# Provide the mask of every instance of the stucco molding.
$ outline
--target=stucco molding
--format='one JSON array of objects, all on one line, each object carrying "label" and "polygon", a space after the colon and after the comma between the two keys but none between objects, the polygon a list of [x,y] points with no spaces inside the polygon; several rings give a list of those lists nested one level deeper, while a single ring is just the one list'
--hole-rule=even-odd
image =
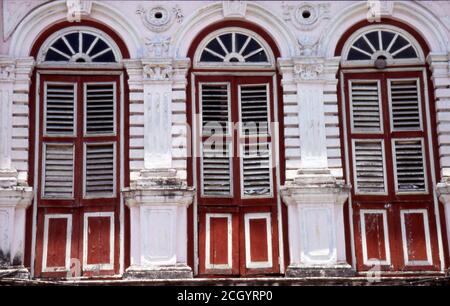
[{"label": "stucco molding", "polygon": [[[11,38],[10,47],[8,54],[12,57],[22,57],[29,56],[32,46],[35,41],[45,29],[56,23],[67,20],[67,6],[65,1],[54,1],[44,4],[31,11],[20,23]],[[116,31],[124,41],[130,53],[131,57],[141,57],[144,51],[144,45],[140,35],[139,28],[135,21],[128,18],[113,5],[99,1],[92,1],[92,6],[90,16],[91,19],[96,20],[105,24]]]},{"label": "stucco molding", "polygon": [[124,197],[125,197],[126,205],[130,207],[137,206],[147,206],[149,205],[154,206],[167,205],[185,207],[189,206],[193,202],[194,193],[193,189],[185,188],[187,189],[170,190],[162,188],[154,188],[152,189],[128,189],[123,191]]},{"label": "stucco molding", "polygon": [[[245,20],[257,24],[267,30],[267,31],[275,41],[280,51],[282,57],[290,57],[298,54],[298,47],[297,40],[294,34],[284,21],[278,16],[261,5],[254,2],[246,2]],[[187,57],[188,50],[192,42],[201,31],[208,26],[216,22],[223,20],[223,2],[216,2],[198,9],[185,19],[183,28],[172,37],[173,52],[175,57]],[[239,19],[245,17],[232,17]]]},{"label": "stucco molding", "polygon": [[246,17],[247,3],[246,1],[238,0],[225,0],[222,2],[223,8],[223,17],[227,18],[236,17]]},{"label": "stucco molding", "polygon": [[[430,48],[431,52],[446,52],[450,47],[445,26],[437,16],[422,4],[411,1],[395,1],[393,4],[392,13],[389,17],[405,23],[409,25],[419,32],[425,40]],[[334,56],[335,51],[338,41],[342,36],[351,26],[360,21],[370,19],[370,6],[365,2],[359,2],[349,5],[345,10],[340,11],[330,21],[328,25],[324,30],[320,40],[319,53],[329,57]]]},{"label": "stucco molding", "polygon": [[14,60],[7,57],[0,57],[0,82],[9,81],[13,81],[15,78],[15,62]]},{"label": "stucco molding", "polygon": [[146,80],[155,81],[172,81],[173,71],[172,64],[170,60],[166,61],[143,61],[143,69],[144,83]]},{"label": "stucco molding", "polygon": [[305,2],[297,3],[292,4],[290,1],[287,1],[282,4],[283,14],[283,19],[288,22],[292,23],[297,29],[304,31],[309,31],[315,28],[320,26],[320,24],[330,18],[330,3]]},{"label": "stucco molding", "polygon": [[147,8],[141,5],[136,11],[136,14],[140,16],[143,23],[147,28],[154,32],[163,32],[167,30],[176,22],[180,24],[183,22],[184,16],[182,9],[177,4],[170,8],[164,4],[156,4],[151,7]]}]

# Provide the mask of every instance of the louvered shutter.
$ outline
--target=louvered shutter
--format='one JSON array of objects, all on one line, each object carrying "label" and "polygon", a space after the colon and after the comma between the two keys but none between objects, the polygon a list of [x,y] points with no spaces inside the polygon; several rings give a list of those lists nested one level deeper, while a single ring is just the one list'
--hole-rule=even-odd
[{"label": "louvered shutter", "polygon": [[75,127],[75,113],[76,89],[76,84],[70,83],[46,83],[45,90],[44,128],[46,135],[74,135]]},{"label": "louvered shutter", "polygon": [[223,84],[201,84],[201,102],[202,124],[203,135],[209,135],[228,134],[228,123],[230,120],[230,101],[229,84],[225,83]]},{"label": "louvered shutter", "polygon": [[421,126],[420,113],[420,109],[418,84],[418,80],[391,80],[389,84],[390,94],[390,101],[393,130],[420,130]]},{"label": "louvered shutter", "polygon": [[86,144],[85,171],[85,195],[88,197],[100,197],[102,196],[109,197],[114,195],[115,175],[114,148],[114,144]]},{"label": "louvered shutter", "polygon": [[352,130],[355,132],[377,132],[381,131],[381,115],[379,81],[359,81],[357,82],[350,82],[350,96],[352,119]]},{"label": "louvered shutter", "polygon": [[240,113],[242,125],[242,130],[244,135],[254,135],[258,134],[261,135],[268,134],[269,111],[268,106],[268,84],[261,85],[239,85],[240,109]]},{"label": "louvered shutter", "polygon": [[385,174],[384,155],[383,144],[381,140],[375,141],[354,141],[354,162],[356,190],[357,193],[386,193],[385,178]]},{"label": "louvered shutter", "polygon": [[230,143],[224,142],[215,143],[207,142],[202,144],[202,194],[208,196],[229,196],[232,192],[232,185],[231,181],[232,175],[232,164],[230,151],[231,147]]},{"label": "louvered shutter", "polygon": [[44,144],[44,158],[43,167],[44,171],[43,182],[43,196],[46,198],[64,199],[73,197],[74,164],[74,146],[71,144]]},{"label": "louvered shutter", "polygon": [[257,196],[270,195],[272,188],[271,163],[271,153],[270,143],[247,143],[243,144],[242,171],[241,178],[242,176],[243,192],[243,196]]},{"label": "louvered shutter", "polygon": [[93,135],[114,134],[115,97],[115,84],[112,83],[108,84],[99,83],[93,84],[87,83],[89,84],[85,84],[85,108],[86,112],[85,121],[86,135]]},{"label": "louvered shutter", "polygon": [[426,191],[425,174],[423,150],[422,142],[419,138],[415,140],[395,140],[394,143],[395,168],[396,180],[396,189],[400,192],[407,192]]}]

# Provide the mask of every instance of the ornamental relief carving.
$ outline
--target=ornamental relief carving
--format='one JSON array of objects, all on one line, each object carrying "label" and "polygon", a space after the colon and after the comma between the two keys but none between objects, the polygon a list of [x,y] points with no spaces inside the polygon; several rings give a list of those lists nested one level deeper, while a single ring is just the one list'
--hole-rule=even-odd
[{"label": "ornamental relief carving", "polygon": [[67,10],[68,8],[67,15],[67,20],[70,22],[80,22],[82,16],[86,16],[90,15],[92,6],[92,1],[90,0],[66,0]]},{"label": "ornamental relief carving", "polygon": [[223,16],[226,17],[245,17],[246,14],[247,4],[245,1],[239,0],[224,0],[222,4],[223,8]]},{"label": "ornamental relief carving", "polygon": [[168,64],[164,63],[150,63],[152,64],[148,64],[144,65],[143,69],[144,79],[148,80],[157,81],[165,81],[170,80],[172,79],[173,71],[172,66]]},{"label": "ornamental relief carving", "polygon": [[145,44],[147,47],[147,52],[149,57],[153,57],[160,58],[169,57],[170,43],[170,37],[168,36],[163,36],[157,35],[152,38],[147,38],[147,42]]},{"label": "ornamental relief carving", "polygon": [[162,32],[168,30],[175,21],[180,24],[183,22],[184,16],[181,8],[177,5],[173,6],[170,10],[167,6],[160,4],[162,5],[157,5],[149,9],[144,8],[140,7],[136,10],[136,14],[140,15],[143,22],[146,27],[155,32]]},{"label": "ornamental relief carving", "polygon": [[299,4],[292,4],[287,1],[283,1],[282,5],[283,13],[283,19],[287,22],[292,23],[297,29],[304,30],[311,30],[319,24],[323,20],[330,19],[330,3],[325,3],[303,2]]},{"label": "ornamental relief carving", "polygon": [[381,22],[381,18],[383,17],[387,17],[392,16],[393,12],[394,3],[393,1],[389,1],[383,0],[384,1],[376,0],[368,0],[367,3],[368,12],[367,13],[367,20],[370,22]]},{"label": "ornamental relief carving", "polygon": [[302,35],[299,36],[298,40],[300,51],[300,56],[316,56],[318,55],[319,43],[319,38],[302,34]]},{"label": "ornamental relief carving", "polygon": [[294,69],[295,75],[297,79],[306,80],[313,80],[318,79],[319,75],[324,71],[324,65],[321,63],[302,63],[298,64],[295,64]]},{"label": "ornamental relief carving", "polygon": [[15,71],[15,69],[14,65],[9,65],[11,64],[6,65],[2,65],[0,62],[0,80],[13,80],[15,76],[14,69]]}]

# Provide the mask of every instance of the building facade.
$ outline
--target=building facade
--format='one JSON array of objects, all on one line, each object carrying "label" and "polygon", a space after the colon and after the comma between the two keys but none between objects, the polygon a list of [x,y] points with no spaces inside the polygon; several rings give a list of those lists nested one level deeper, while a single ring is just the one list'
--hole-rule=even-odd
[{"label": "building facade", "polygon": [[375,271],[388,275],[446,274],[449,267],[450,209],[450,4],[444,1],[145,1],[35,0],[25,1],[2,0],[0,52],[0,266],[22,277],[49,278],[120,276],[124,278],[160,278],[285,276],[290,277],[367,275]]}]

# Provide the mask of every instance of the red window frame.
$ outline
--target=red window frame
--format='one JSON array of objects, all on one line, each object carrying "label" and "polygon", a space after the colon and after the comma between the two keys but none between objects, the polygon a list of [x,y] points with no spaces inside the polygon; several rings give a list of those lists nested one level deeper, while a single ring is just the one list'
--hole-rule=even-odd
[{"label": "red window frame", "polygon": [[[71,215],[72,221],[70,250],[66,250],[64,245],[59,252],[70,252],[70,258],[78,258],[81,263],[80,272],[85,276],[118,274],[120,263],[120,186],[121,182],[120,175],[121,155],[120,157],[121,137],[120,125],[121,119],[121,75],[95,75],[75,74],[71,75],[51,74],[40,74],[39,83],[35,86],[39,87],[39,128],[37,155],[38,153],[37,198],[37,230],[36,235],[37,239],[35,265],[35,275],[39,277],[65,277],[68,272],[42,272],[42,266],[44,243],[44,217],[49,214],[64,214]],[[42,197],[43,149],[44,143],[71,143],[75,144],[74,157],[74,174],[73,199],[46,199]],[[113,230],[114,244],[108,246],[113,249],[114,266],[112,270],[101,270],[97,271],[83,270],[83,234],[85,213],[113,213],[114,219]],[[45,82],[53,82],[76,83],[76,114],[75,121],[76,131],[75,136],[54,136],[44,135],[44,98]],[[85,144],[105,143],[106,142],[115,143],[115,191],[113,197],[83,198],[84,179],[83,167]],[[113,136],[84,136],[84,83],[101,83],[103,82],[115,83],[116,96],[115,107],[115,129]],[[127,159],[128,153],[123,158]],[[125,138],[128,132],[124,132]],[[126,172],[129,166],[125,166]]]},{"label": "red window frame", "polygon": [[[232,182],[233,186],[232,189],[233,193],[231,197],[226,197],[212,196],[202,197],[201,192],[202,181],[201,180],[201,156],[196,157],[197,169],[197,180],[199,205],[217,205],[221,206],[226,205],[236,206],[265,204],[266,205],[276,205],[277,194],[276,185],[276,171],[272,171],[272,188],[270,196],[253,198],[249,197],[243,198],[241,194],[241,172],[239,152],[240,146],[247,137],[239,135],[239,128],[234,128],[239,121],[238,85],[244,85],[261,84],[265,83],[269,84],[269,92],[270,98],[269,105],[269,125],[273,122],[274,114],[274,107],[273,78],[266,76],[254,76],[250,77],[232,76],[197,76],[195,81],[196,87],[196,105],[197,115],[200,115],[199,110],[201,110],[199,93],[200,89],[200,83],[216,82],[229,83],[230,85],[231,99],[230,108],[231,106],[230,117],[232,123],[230,136],[224,136],[224,140],[232,142]],[[270,127],[270,134],[263,138],[271,143],[272,161],[273,168],[273,159],[275,147],[273,133],[275,133],[274,129]],[[211,136],[201,135],[201,142],[196,143],[198,152],[200,152],[202,143]]]},{"label": "red window frame", "polygon": [[[429,148],[434,144],[429,142],[429,133],[426,110],[426,104],[429,100],[425,90],[427,80],[423,69],[419,68],[405,71],[361,72],[343,72],[343,82],[346,112],[347,139],[349,170],[349,174],[353,187],[351,193],[354,211],[354,223],[357,264],[358,270],[369,270],[374,267],[365,265],[361,260],[363,256],[361,234],[361,220],[360,210],[365,209],[369,210],[386,209],[391,265],[379,267],[383,271],[426,271],[439,270],[440,266],[435,218],[431,163]],[[356,194],[355,189],[353,145],[351,141],[357,139],[379,139],[384,141],[384,153],[387,195]],[[394,139],[421,138],[423,142],[424,165],[427,188],[426,194],[396,194],[395,189],[395,182],[392,143]],[[362,133],[352,131],[349,92],[349,82],[353,80],[380,80],[380,88],[382,119],[382,132],[376,133]],[[388,92],[388,79],[413,79],[419,79],[419,87],[422,127],[421,131],[392,131]],[[433,265],[413,266],[405,266],[402,244],[402,238],[400,221],[401,217],[401,211],[407,209],[426,209],[428,213],[428,223],[430,234],[430,244],[432,251],[432,258]]]},{"label": "red window frame", "polygon": [[[120,122],[120,80],[118,76],[71,76],[45,75],[41,77],[40,85],[40,112],[39,116],[40,120],[39,129],[39,165],[38,186],[42,187],[43,149],[44,143],[73,143],[75,146],[74,163],[74,200],[62,199],[47,199],[42,197],[42,193],[40,188],[38,194],[38,207],[53,207],[57,201],[57,207],[68,207],[97,206],[100,199],[105,206],[116,206],[116,199],[120,197],[120,182],[118,169],[120,164],[120,125],[116,124],[114,134],[110,136],[105,135],[99,136],[84,136],[84,94],[83,83],[95,83],[108,82],[115,83],[116,94],[115,109],[115,117],[116,123]],[[83,192],[84,185],[83,176],[84,150],[85,144],[100,143],[115,142],[116,170],[115,187],[115,192],[114,197],[98,198],[83,198]],[[45,82],[58,82],[77,83],[76,120],[76,132],[75,136],[63,136],[65,137],[44,135],[44,98]]]},{"label": "red window frame", "polygon": [[[206,214],[231,214],[232,233],[231,244],[233,249],[232,258],[232,268],[228,270],[216,270],[206,269],[204,261],[199,262],[199,275],[256,275],[278,273],[279,269],[278,256],[279,252],[278,245],[277,187],[276,173],[274,161],[275,148],[274,137],[277,130],[269,126],[269,135],[263,138],[271,143],[272,161],[272,185],[271,195],[266,197],[243,198],[241,194],[241,170],[239,152],[240,145],[247,137],[239,135],[239,128],[234,128],[239,121],[239,115],[238,85],[269,84],[269,125],[273,122],[275,117],[274,108],[274,81],[273,76],[229,76],[225,72],[223,76],[199,75],[195,78],[195,91],[196,115],[200,116],[200,84],[215,83],[230,83],[230,120],[232,124],[229,136],[224,136],[225,139],[230,140],[233,146],[232,169],[232,196],[228,197],[211,196],[201,197],[201,156],[196,156],[197,195],[199,210],[199,219],[204,221],[199,223],[199,233],[206,232]],[[246,213],[269,213],[271,222],[271,228],[272,250],[268,250],[268,256],[272,257],[272,268],[246,268],[245,237],[244,229],[245,223],[245,217]],[[199,246],[199,254],[201,258],[205,258],[205,237],[200,237]],[[201,143],[211,136],[201,135],[201,141],[196,141],[197,151],[201,150]]]}]

